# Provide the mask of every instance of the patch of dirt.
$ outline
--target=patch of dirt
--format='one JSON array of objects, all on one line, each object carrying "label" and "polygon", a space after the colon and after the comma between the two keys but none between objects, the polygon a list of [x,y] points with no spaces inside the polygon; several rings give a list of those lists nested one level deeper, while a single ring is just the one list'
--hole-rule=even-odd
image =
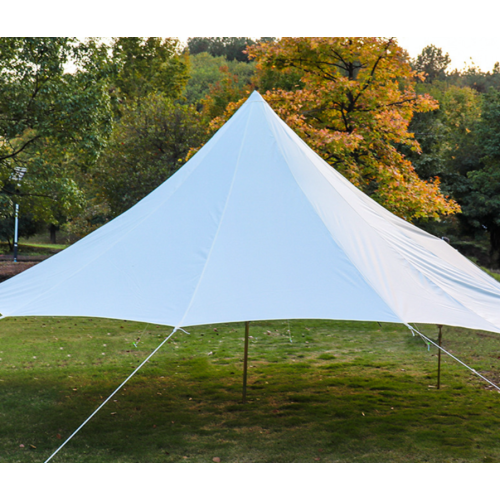
[{"label": "patch of dirt", "polygon": [[8,279],[24,271],[37,264],[37,262],[19,262],[15,263],[11,261],[12,262],[0,262],[0,282],[6,281]]}]

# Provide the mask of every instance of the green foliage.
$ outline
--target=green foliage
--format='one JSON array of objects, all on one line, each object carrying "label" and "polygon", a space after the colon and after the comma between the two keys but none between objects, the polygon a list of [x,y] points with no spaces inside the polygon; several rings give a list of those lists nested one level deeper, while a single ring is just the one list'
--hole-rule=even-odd
[{"label": "green foliage", "polygon": [[234,60],[244,62],[248,62],[248,56],[246,53],[246,48],[257,43],[271,42],[276,39],[272,37],[264,37],[256,41],[250,38],[244,37],[195,37],[188,39],[188,46],[189,52],[193,55],[205,52],[209,53],[214,57],[224,56],[229,62]]},{"label": "green foliage", "polygon": [[[95,162],[103,148],[111,128],[111,115],[108,80],[111,71],[106,48],[93,39],[81,42],[74,38],[54,37],[39,38],[1,38],[0,44],[0,135],[3,139],[0,145],[0,188],[5,195],[21,205],[23,213],[30,214],[37,220],[56,223],[59,216],[78,210],[81,199],[81,192],[75,180],[78,171],[90,168]],[[20,167],[28,169],[21,183],[12,182],[13,172]],[[74,68],[70,73],[64,68],[71,63]]]},{"label": "green foliage", "polygon": [[469,168],[466,174],[468,182],[463,186],[460,198],[462,203],[464,223],[475,232],[481,232],[486,229],[490,235],[492,265],[493,264],[500,268],[500,91],[491,88],[483,97],[482,115],[481,120],[477,128],[476,141],[478,149],[481,153],[481,157],[473,168]]},{"label": "green foliage", "polygon": [[492,88],[487,93],[481,94],[468,87],[452,86],[439,82],[433,86],[423,85],[420,89],[427,91],[439,100],[440,108],[432,113],[416,116],[412,122],[412,130],[422,146],[422,155],[408,153],[420,176],[424,178],[439,176],[442,181],[442,189],[453,197],[461,205],[462,213],[458,216],[459,226],[447,221],[442,221],[442,228],[432,227],[433,234],[451,236],[455,245],[461,250],[476,256],[486,232],[489,236],[490,244],[490,253],[488,265],[500,267],[500,92]]},{"label": "green foliage", "polygon": [[[34,235],[43,228],[40,223],[38,223],[32,217],[21,212],[19,215],[18,224],[18,234],[20,238],[23,237],[27,238]],[[10,216],[3,215],[0,219],[0,241],[8,243],[9,251],[13,251],[14,233],[14,214]]]},{"label": "green foliage", "polygon": [[453,85],[464,87],[468,87],[480,93],[484,93],[488,91],[491,86],[500,90],[500,64],[496,62],[492,71],[484,72],[471,61],[470,65],[465,67],[463,71],[456,70],[450,73],[447,77],[447,82]]},{"label": "green foliage", "polygon": [[189,78],[189,65],[187,57],[181,54],[180,42],[176,39],[170,38],[150,37],[146,38],[138,37],[119,37],[113,39],[112,48],[113,60],[116,72],[114,82],[120,101],[128,102],[142,98],[151,93],[161,93],[168,97],[175,99],[181,95]]},{"label": "green foliage", "polygon": [[223,77],[215,85],[211,86],[209,94],[201,101],[202,107],[202,112],[204,119],[208,122],[224,114],[229,104],[240,101],[243,98],[248,97],[252,89],[251,85],[242,88],[236,75],[230,73],[227,67],[223,67],[219,69]]},{"label": "green foliage", "polygon": [[132,206],[156,188],[181,167],[190,149],[199,145],[205,137],[199,114],[194,107],[175,103],[162,95],[152,94],[145,98],[124,107],[121,120],[116,124],[109,144],[99,164],[99,173],[94,182],[103,190],[104,197],[109,205],[112,217],[118,215]]},{"label": "green foliage", "polygon": [[185,89],[184,94],[188,103],[193,104],[199,104],[201,100],[207,96],[212,88],[223,81],[228,73],[236,77],[236,84],[238,88],[242,89],[250,84],[255,72],[255,62],[248,63],[240,62],[236,60],[228,61],[225,56],[215,57],[205,52],[190,56],[190,78]]},{"label": "green foliage", "polygon": [[255,84],[260,93],[264,93],[278,89],[286,91],[294,91],[303,89],[305,86],[302,80],[304,72],[297,68],[285,68],[279,70],[267,67],[259,67],[255,79]]},{"label": "green foliage", "polygon": [[451,62],[451,59],[448,53],[444,54],[441,48],[438,48],[433,45],[429,45],[423,49],[422,53],[412,62],[412,67],[417,71],[424,74],[427,82],[432,83],[437,80],[444,80],[446,76],[446,71]]},{"label": "green foliage", "polygon": [[421,144],[422,154],[407,151],[419,175],[423,178],[441,177],[443,181],[443,189],[453,190],[450,185],[451,177],[457,173],[462,174],[475,167],[478,155],[475,131],[481,116],[481,98],[479,94],[470,88],[444,85],[439,82],[433,85],[419,85],[419,92],[428,93],[439,101],[439,109],[425,114],[419,113],[413,118],[410,129]]}]

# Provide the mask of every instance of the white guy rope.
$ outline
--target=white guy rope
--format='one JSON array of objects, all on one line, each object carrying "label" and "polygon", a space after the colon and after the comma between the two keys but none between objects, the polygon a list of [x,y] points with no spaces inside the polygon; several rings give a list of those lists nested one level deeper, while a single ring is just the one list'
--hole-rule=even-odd
[{"label": "white guy rope", "polygon": [[149,355],[133,372],[91,415],[85,421],[47,460],[43,463],[48,463],[53,457],[57,455],[62,448],[93,418],[111,399],[143,366],[153,357],[153,355],[180,329],[175,327],[171,334]]},{"label": "white guy rope", "polygon": [[422,339],[433,345],[449,356],[476,375],[481,378],[500,392],[500,388],[495,384],[486,378],[474,369],[470,367],[459,359],[450,353],[430,339],[424,335],[415,328],[407,324],[406,326],[414,333],[418,334]]}]

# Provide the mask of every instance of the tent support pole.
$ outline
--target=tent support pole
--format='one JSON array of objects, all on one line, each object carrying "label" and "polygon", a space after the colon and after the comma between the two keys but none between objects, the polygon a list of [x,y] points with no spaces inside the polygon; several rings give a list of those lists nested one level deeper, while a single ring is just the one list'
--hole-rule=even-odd
[{"label": "tent support pole", "polygon": [[[441,387],[441,349],[438,349],[438,372],[437,389],[439,390]],[[443,326],[442,325],[438,325],[439,332],[438,341],[439,348],[441,348],[442,344],[442,330]]]},{"label": "tent support pole", "polygon": [[247,381],[248,359],[249,336],[250,322],[245,322],[245,341],[244,358],[243,381],[243,404],[246,404],[247,400],[246,398],[247,386]]}]

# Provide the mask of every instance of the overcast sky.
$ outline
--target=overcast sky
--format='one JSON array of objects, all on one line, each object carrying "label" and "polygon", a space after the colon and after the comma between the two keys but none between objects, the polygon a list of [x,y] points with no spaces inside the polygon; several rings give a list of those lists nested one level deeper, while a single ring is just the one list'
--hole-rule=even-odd
[{"label": "overcast sky", "polygon": [[2,25],[2,36],[28,35],[33,36],[59,35],[80,37],[109,35],[122,36],[174,36],[184,40],[193,36],[209,36],[228,35],[249,36],[260,33],[266,36],[303,35],[363,35],[382,34],[397,36],[401,46],[407,49],[412,57],[417,56],[426,45],[433,44],[451,55],[453,68],[462,69],[471,59],[485,71],[491,71],[495,62],[500,61],[500,36],[498,32],[499,0],[493,0],[423,0],[410,3],[403,0],[357,0],[353,2],[342,0],[255,0],[239,3],[232,0],[203,0],[175,1],[144,0],[140,2],[128,0],[87,0],[84,4],[58,0],[23,0],[21,12],[18,2],[6,2],[2,7],[2,18],[9,21]]},{"label": "overcast sky", "polygon": [[404,36],[398,38],[399,44],[407,50],[412,57],[416,57],[422,50],[426,46],[431,44],[443,49],[443,51],[449,53],[452,61],[450,69],[463,69],[465,64],[470,65],[471,60],[484,71],[491,71],[495,63],[500,61],[500,46],[498,38],[481,38],[471,37],[471,38],[428,36]]}]

